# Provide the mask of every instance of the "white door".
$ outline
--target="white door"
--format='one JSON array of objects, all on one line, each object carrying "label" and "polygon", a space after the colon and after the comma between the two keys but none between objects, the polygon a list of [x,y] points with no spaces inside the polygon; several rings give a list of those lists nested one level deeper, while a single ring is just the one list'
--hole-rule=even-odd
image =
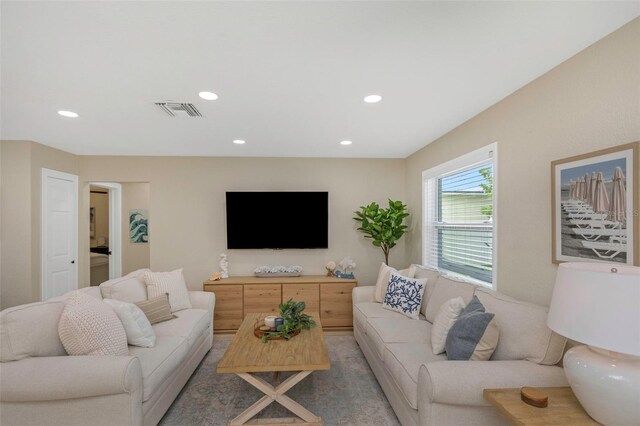
[{"label": "white door", "polygon": [[78,243],[77,233],[78,227],[78,176],[42,168],[42,283],[41,296],[42,300],[61,295],[78,287],[78,265],[77,261]]}]

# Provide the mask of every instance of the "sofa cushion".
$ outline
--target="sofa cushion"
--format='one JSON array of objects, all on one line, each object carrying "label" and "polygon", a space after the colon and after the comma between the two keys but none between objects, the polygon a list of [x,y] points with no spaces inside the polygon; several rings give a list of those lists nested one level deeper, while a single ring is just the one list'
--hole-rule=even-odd
[{"label": "sofa cushion", "polygon": [[155,346],[156,337],[153,329],[146,315],[139,307],[134,304],[114,299],[104,299],[104,302],[112,308],[121,321],[127,336],[127,341],[129,345],[145,347],[151,347]]},{"label": "sofa cushion", "polygon": [[14,361],[29,357],[64,356],[66,352],[58,335],[58,323],[66,303],[62,301],[47,301],[34,303],[8,308],[0,312],[0,362]]},{"label": "sofa cushion", "polygon": [[155,272],[147,271],[144,275],[144,281],[147,287],[147,293],[149,299],[156,297],[166,293],[169,297],[169,303],[171,306],[171,312],[176,312],[184,309],[188,309],[192,308],[186,283],[183,273],[183,267],[173,271],[167,272]]},{"label": "sofa cushion", "polygon": [[376,282],[375,301],[381,303],[383,302],[387,289],[388,283],[390,278],[391,272],[401,273],[400,274],[409,278],[413,278],[413,274],[415,273],[415,269],[412,265],[408,268],[401,271],[401,272],[392,267],[388,266],[383,261],[379,270],[378,277]]},{"label": "sofa cushion", "polygon": [[197,340],[211,325],[209,321],[209,315],[208,311],[200,309],[187,309],[175,313],[176,318],[172,320],[159,323],[152,326],[157,336],[171,336],[186,337],[188,340],[189,348],[193,347]]},{"label": "sofa cushion", "polygon": [[390,276],[383,303],[384,308],[400,313],[412,319],[418,320],[420,315],[420,308],[423,301],[424,290],[427,279],[417,279],[400,275],[399,273],[391,271]]},{"label": "sofa cushion", "polygon": [[446,360],[446,356],[433,354],[430,343],[391,343],[386,345],[385,351],[383,357],[383,361],[393,379],[408,403],[412,408],[417,409],[417,401],[418,375],[421,365],[429,362],[436,361]]},{"label": "sofa cushion", "polygon": [[378,356],[382,359],[386,345],[390,343],[424,343],[431,344],[431,324],[423,320],[414,320],[401,316],[398,318],[370,318],[367,323],[366,333]]},{"label": "sofa cushion", "polygon": [[459,296],[463,298],[465,304],[468,304],[472,298],[476,286],[472,284],[454,280],[441,275],[437,280],[434,288],[427,302],[427,306],[425,316],[428,322],[433,323],[440,308],[445,302]]},{"label": "sofa cushion", "polygon": [[58,325],[58,333],[65,350],[69,355],[78,356],[88,355],[93,356],[128,356],[127,336],[122,323],[112,308],[100,300],[80,292],[74,292],[68,301],[60,317]]},{"label": "sofa cushion", "polygon": [[142,301],[134,304],[141,309],[152,325],[158,323],[178,318],[171,313],[171,308],[169,304],[169,296],[165,292],[165,294]]},{"label": "sofa cushion", "polygon": [[457,360],[488,361],[495,350],[499,339],[499,330],[493,313],[485,312],[485,308],[475,295],[471,302],[463,309],[455,323],[451,328],[446,338],[445,348],[448,360]]},{"label": "sofa cushion", "polygon": [[445,350],[445,344],[449,331],[452,327],[460,315],[461,311],[465,308],[464,302],[461,297],[457,297],[444,303],[438,312],[432,325],[431,334],[432,349],[434,354],[442,354]]},{"label": "sofa cushion", "polygon": [[130,346],[130,355],[138,357],[141,363],[143,380],[143,402],[148,400],[154,393],[182,362],[185,358],[188,352],[188,345],[186,337],[157,335],[156,346],[153,348],[147,348]]},{"label": "sofa cushion", "polygon": [[423,301],[421,307],[421,313],[426,316],[426,310],[429,298],[430,298],[436,283],[440,275],[438,270],[427,266],[419,265],[412,265],[416,267],[415,271],[414,278],[427,279],[427,281],[424,292]]},{"label": "sofa cushion", "polygon": [[397,318],[401,319],[406,317],[398,313],[383,308],[381,303],[373,302],[366,302],[354,305],[353,314],[354,312],[354,322],[356,326],[360,328],[360,330],[366,334],[367,320],[370,318]]},{"label": "sofa cushion", "polygon": [[99,287],[104,298],[108,298],[115,299],[130,303],[136,303],[142,301],[147,300],[147,290],[144,281],[144,273],[151,270],[147,269],[141,269],[131,272],[123,277],[110,280],[102,283]]},{"label": "sofa cushion", "polygon": [[520,301],[491,290],[478,288],[475,294],[485,307],[487,312],[495,313],[495,317],[500,333],[500,339],[491,360],[521,360],[525,359],[542,365],[553,365],[559,362],[562,357],[566,339],[552,332],[547,325],[547,308],[540,306]]},{"label": "sofa cushion", "polygon": [[91,287],[86,287],[71,291],[64,294],[60,296],[52,297],[54,298],[47,299],[47,302],[61,302],[59,301],[66,302],[73,295],[77,293],[81,293],[90,296],[99,300],[104,299],[99,288],[95,286],[89,286]]}]

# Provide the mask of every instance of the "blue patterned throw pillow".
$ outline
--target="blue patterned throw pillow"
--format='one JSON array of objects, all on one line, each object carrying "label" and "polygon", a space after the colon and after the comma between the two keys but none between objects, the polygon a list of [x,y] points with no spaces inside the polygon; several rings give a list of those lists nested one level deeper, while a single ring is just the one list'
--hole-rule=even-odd
[{"label": "blue patterned throw pillow", "polygon": [[405,277],[395,272],[391,272],[383,303],[383,307],[390,310],[398,312],[413,319],[419,319],[420,310],[427,279],[418,279]]}]

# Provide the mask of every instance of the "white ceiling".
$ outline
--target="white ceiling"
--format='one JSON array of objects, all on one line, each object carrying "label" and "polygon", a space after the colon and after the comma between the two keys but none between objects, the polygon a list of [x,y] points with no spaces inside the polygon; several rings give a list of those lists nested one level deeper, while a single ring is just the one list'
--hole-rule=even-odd
[{"label": "white ceiling", "polygon": [[[2,92],[2,139],[29,139],[77,154],[114,155],[281,156],[303,157],[373,157],[404,158],[639,15],[640,2],[167,2],[1,2]],[[167,100],[194,102],[204,118],[169,118],[152,103]],[[365,104],[361,98],[374,92],[385,97],[380,104]],[[217,101],[203,101],[197,94],[205,89],[219,94]],[[76,119],[60,117],[57,110],[73,110],[81,116]],[[246,145],[233,145],[232,139],[246,139]],[[354,141],[350,147],[338,144],[344,138]]]}]

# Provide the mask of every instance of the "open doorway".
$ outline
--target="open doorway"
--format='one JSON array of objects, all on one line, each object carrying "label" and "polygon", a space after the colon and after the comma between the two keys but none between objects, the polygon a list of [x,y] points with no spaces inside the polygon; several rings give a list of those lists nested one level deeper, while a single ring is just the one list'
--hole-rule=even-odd
[{"label": "open doorway", "polygon": [[90,186],[89,236],[90,258],[90,284],[94,286],[110,279],[121,277],[121,233],[122,226],[121,199],[122,188],[119,183],[107,182],[92,182]]},{"label": "open doorway", "polygon": [[112,254],[109,248],[109,190],[98,186],[90,185],[90,219],[89,226],[90,248],[90,282],[92,286],[98,285],[110,278],[109,265],[109,255]]},{"label": "open doorway", "polygon": [[149,268],[150,264],[149,220],[150,208],[150,184],[146,182],[90,182],[90,222],[89,227],[90,267],[90,282],[92,286],[100,284],[106,280],[116,278],[142,268]]}]

